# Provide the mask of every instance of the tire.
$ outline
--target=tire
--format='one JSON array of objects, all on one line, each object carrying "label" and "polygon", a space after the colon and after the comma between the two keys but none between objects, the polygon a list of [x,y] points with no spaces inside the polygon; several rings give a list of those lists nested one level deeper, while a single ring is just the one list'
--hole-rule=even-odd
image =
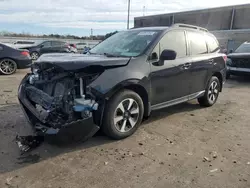
[{"label": "tire", "polygon": [[[120,140],[118,139],[123,139],[133,134],[141,123],[143,117],[144,111],[144,107],[143,102],[140,96],[136,93],[130,90],[122,90],[113,97],[111,99],[108,103],[105,109],[103,122],[102,129],[105,134],[113,139]],[[123,108],[124,110],[121,109]]]},{"label": "tire", "polygon": [[32,52],[30,55],[32,60],[37,60],[39,57],[40,56],[38,52]]},{"label": "tire", "polygon": [[17,69],[17,64],[14,60],[6,58],[1,60],[0,61],[0,74],[6,75],[10,75],[15,73]]},{"label": "tire", "polygon": [[[212,76],[212,77],[209,82],[204,95],[203,97],[198,98],[198,101],[200,105],[205,107],[209,107],[215,104],[218,98],[220,89],[221,89],[221,85],[219,80],[216,76]],[[211,96],[213,95],[214,97]]]}]

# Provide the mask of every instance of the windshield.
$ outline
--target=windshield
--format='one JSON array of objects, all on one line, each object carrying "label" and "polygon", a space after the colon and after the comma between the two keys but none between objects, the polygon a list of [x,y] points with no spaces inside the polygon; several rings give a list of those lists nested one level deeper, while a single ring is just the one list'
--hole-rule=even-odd
[{"label": "windshield", "polygon": [[235,51],[235,53],[250,53],[250,43],[248,44],[245,43],[245,44],[240,45]]},{"label": "windshield", "polygon": [[126,31],[120,32],[112,36],[96,46],[90,51],[90,53],[97,54],[101,54],[115,56],[124,56],[128,57],[137,56],[143,53],[144,51],[148,46],[155,38],[159,32],[159,30],[143,30],[145,31],[139,30],[129,30],[131,31]]}]

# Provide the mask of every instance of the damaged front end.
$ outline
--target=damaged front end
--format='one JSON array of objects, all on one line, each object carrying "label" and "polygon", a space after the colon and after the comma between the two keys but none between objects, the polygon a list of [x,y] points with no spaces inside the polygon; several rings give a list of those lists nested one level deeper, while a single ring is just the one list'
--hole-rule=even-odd
[{"label": "damaged front end", "polygon": [[51,140],[62,143],[73,141],[85,140],[94,135],[99,130],[102,119],[102,115],[103,113],[105,100],[101,94],[99,94],[96,90],[94,94],[92,89],[87,86],[100,75],[104,70],[103,66],[95,65],[85,67],[76,71],[71,71],[65,70],[61,67],[51,63],[34,63],[31,68],[32,73],[26,75],[19,86],[18,97],[22,108],[28,120],[38,136],[44,136]]}]

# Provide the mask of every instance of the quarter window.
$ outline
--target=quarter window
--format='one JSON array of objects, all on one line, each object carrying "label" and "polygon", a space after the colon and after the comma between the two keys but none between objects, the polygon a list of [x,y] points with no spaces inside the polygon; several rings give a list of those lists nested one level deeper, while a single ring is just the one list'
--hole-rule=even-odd
[{"label": "quarter window", "polygon": [[178,30],[174,30],[176,31],[171,31],[165,34],[165,36],[161,39],[159,45],[160,43],[160,53],[164,50],[168,49],[169,50],[174,50],[177,54],[177,58],[185,57],[187,55],[186,44],[186,39],[184,31]]},{"label": "quarter window", "polygon": [[190,41],[191,55],[193,55],[206,54],[207,52],[207,48],[205,38],[203,34],[201,33],[192,32],[188,32],[188,37]]},{"label": "quarter window", "polygon": [[219,45],[217,41],[213,36],[207,35],[206,36],[206,40],[209,48],[209,52],[214,53],[212,52],[216,52],[219,48]]}]

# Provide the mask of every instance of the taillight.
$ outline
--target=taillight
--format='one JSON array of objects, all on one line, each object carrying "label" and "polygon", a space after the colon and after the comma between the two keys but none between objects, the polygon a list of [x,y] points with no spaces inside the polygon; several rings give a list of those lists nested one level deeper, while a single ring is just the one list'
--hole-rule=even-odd
[{"label": "taillight", "polygon": [[22,50],[21,55],[29,57],[30,56],[29,52],[25,51],[23,51]]},{"label": "taillight", "polygon": [[225,54],[223,54],[223,58],[226,64],[227,59],[227,55]]},{"label": "taillight", "polygon": [[71,45],[75,48],[76,48],[76,45],[74,44]]}]

